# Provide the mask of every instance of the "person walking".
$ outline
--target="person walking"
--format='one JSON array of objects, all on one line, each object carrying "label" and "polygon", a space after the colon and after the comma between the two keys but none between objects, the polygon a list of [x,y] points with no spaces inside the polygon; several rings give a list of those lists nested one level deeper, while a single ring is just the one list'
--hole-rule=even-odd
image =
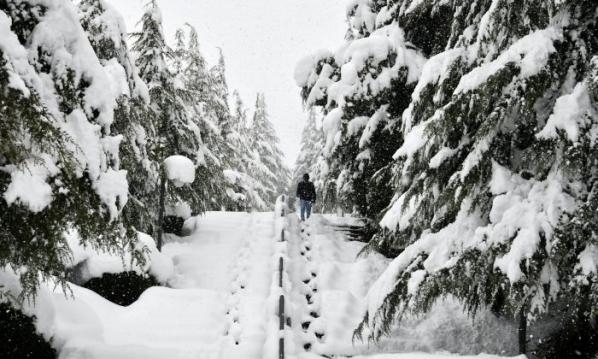
[{"label": "person walking", "polygon": [[305,219],[310,217],[311,213],[312,204],[316,202],[316,193],[314,184],[309,179],[309,174],[303,174],[303,181],[299,182],[297,189],[296,195],[300,200],[300,209],[301,221],[305,221]]}]

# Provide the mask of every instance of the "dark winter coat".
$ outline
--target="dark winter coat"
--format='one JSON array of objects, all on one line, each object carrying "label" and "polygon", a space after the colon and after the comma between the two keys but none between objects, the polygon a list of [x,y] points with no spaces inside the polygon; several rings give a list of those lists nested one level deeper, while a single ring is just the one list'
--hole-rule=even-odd
[{"label": "dark winter coat", "polygon": [[304,200],[314,202],[316,201],[316,194],[315,187],[313,183],[314,182],[306,181],[300,181],[297,187],[297,191],[296,195],[302,200]]}]

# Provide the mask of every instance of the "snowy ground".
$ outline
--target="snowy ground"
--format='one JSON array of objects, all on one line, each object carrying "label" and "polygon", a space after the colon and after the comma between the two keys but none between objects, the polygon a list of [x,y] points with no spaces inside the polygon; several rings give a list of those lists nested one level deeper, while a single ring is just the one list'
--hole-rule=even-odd
[{"label": "snowy ground", "polygon": [[[138,301],[128,307],[114,305],[90,291],[73,285],[73,298],[65,298],[61,291],[48,288],[41,291],[35,307],[31,306],[26,310],[38,317],[38,328],[44,335],[52,337],[61,350],[60,359],[202,358],[245,359],[277,358],[278,333],[277,304],[279,294],[285,293],[287,310],[292,322],[285,332],[287,357],[301,359],[321,358],[325,356],[379,359],[436,359],[454,357],[448,354],[380,354],[386,352],[425,351],[434,352],[445,350],[464,353],[476,353],[486,351],[500,352],[501,341],[488,338],[486,344],[476,338],[482,331],[471,324],[453,302],[442,303],[429,317],[419,318],[396,330],[394,336],[376,346],[352,342],[353,330],[361,319],[364,311],[364,299],[369,286],[385,267],[387,260],[378,255],[355,259],[363,243],[347,241],[342,233],[334,231],[330,221],[337,223],[346,219],[315,215],[305,224],[300,224],[294,214],[283,218],[270,213],[235,213],[213,212],[196,219],[195,231],[191,236],[171,241],[164,246],[163,253],[174,262],[174,273],[169,282],[170,288],[158,287],[147,290]],[[285,258],[285,275],[283,289],[278,289],[277,274],[279,255]],[[15,287],[14,278],[0,273],[0,283]],[[501,326],[490,327],[498,337],[503,336]],[[279,241],[284,228],[286,242]],[[486,354],[475,358],[494,358]]]}]

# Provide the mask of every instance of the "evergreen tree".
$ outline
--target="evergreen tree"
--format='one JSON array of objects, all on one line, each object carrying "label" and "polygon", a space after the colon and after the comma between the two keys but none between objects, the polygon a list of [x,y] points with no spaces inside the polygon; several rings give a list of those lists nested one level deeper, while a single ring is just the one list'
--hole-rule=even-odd
[{"label": "evergreen tree", "polygon": [[[350,27],[344,44],[335,54],[319,53],[300,62],[295,76],[308,106],[322,106],[326,115],[323,125],[327,141],[322,149],[330,167],[326,186],[335,186],[341,203],[347,203],[346,197],[366,204],[358,212],[379,220],[381,228],[369,246],[397,257],[370,290],[368,312],[357,333],[375,339],[389,332],[392,323],[407,314],[426,312],[439,297],[451,295],[461,300],[473,315],[483,306],[516,318],[520,324],[520,349],[526,352],[526,323],[567,303],[578,327],[587,327],[596,314],[596,278],[598,258],[595,225],[595,173],[596,94],[597,6],[594,1],[486,0],[449,1],[417,0],[361,1],[354,2],[348,11]],[[383,204],[393,195],[388,208]]]},{"label": "evergreen tree", "polygon": [[256,180],[262,185],[259,188],[261,198],[267,203],[269,207],[273,206],[279,194],[286,192],[286,187],[290,178],[289,170],[283,165],[283,153],[278,147],[279,141],[268,117],[265,99],[264,95],[258,93],[256,100],[253,120],[249,129],[249,146],[253,152],[253,156],[251,172]]},{"label": "evergreen tree", "polygon": [[228,102],[229,92],[225,74],[225,60],[221,49],[219,49],[219,57],[218,64],[212,67],[209,71],[208,81],[210,90],[211,90],[208,94],[208,106],[213,112],[217,119],[218,128],[219,128],[222,136],[225,137],[231,130],[231,115]]},{"label": "evergreen tree", "polygon": [[228,190],[228,195],[234,202],[238,210],[243,210],[248,211],[265,209],[268,205],[262,195],[267,192],[265,188],[254,176],[254,172],[258,165],[256,162],[256,156],[250,145],[248,126],[247,111],[238,92],[234,90],[233,94],[234,108],[229,127],[230,129],[226,136],[226,140],[230,146],[232,158],[231,168],[224,170],[229,182],[232,186],[232,192]]},{"label": "evergreen tree", "polygon": [[128,199],[128,185],[125,171],[119,168],[119,147],[122,137],[113,133],[114,114],[121,89],[114,84],[127,83],[122,73],[109,71],[111,64],[101,64],[76,16],[76,8],[68,1],[31,2],[27,1],[15,2],[0,1],[0,26],[3,35],[0,39],[0,165],[0,188],[2,192],[0,203],[0,265],[10,267],[20,275],[24,297],[33,294],[41,278],[53,278],[65,285],[65,265],[70,255],[64,235],[65,231],[76,230],[85,244],[109,250],[126,245],[128,231],[121,221],[120,214]]},{"label": "evergreen tree", "polygon": [[[352,8],[348,14],[350,26],[346,43],[336,53],[320,52],[301,61],[295,75],[297,83],[302,89],[302,98],[308,107],[321,106],[324,113],[323,128],[326,137],[323,151],[327,169],[323,182],[323,192],[328,201],[345,210],[374,220],[388,204],[388,198],[392,196],[391,173],[389,164],[395,151],[400,145],[402,140],[400,115],[408,106],[409,95],[415,86],[422,65],[425,60],[421,53],[406,43],[398,26],[390,21],[381,25],[374,32],[372,26],[375,18]],[[383,6],[382,2],[374,2],[372,12]]]},{"label": "evergreen tree", "polygon": [[242,108],[242,103],[237,93],[234,95],[236,103],[236,116],[231,113],[228,102],[229,91],[225,75],[225,60],[222,52],[220,49],[218,64],[214,66],[210,69],[208,78],[210,91],[208,95],[207,105],[216,120],[220,135],[219,141],[215,144],[216,148],[215,152],[221,163],[226,180],[221,183],[224,196],[222,199],[222,208],[229,210],[245,210],[247,206],[246,207],[240,177],[242,165],[240,147],[242,142],[240,137],[244,132],[240,134],[233,134],[237,122],[243,122],[247,120],[241,118],[245,115],[243,111],[238,109]]},{"label": "evergreen tree", "polygon": [[107,67],[113,68],[117,71],[123,70],[127,81],[122,84],[122,92],[117,99],[117,106],[114,112],[114,122],[112,126],[114,132],[123,136],[120,146],[120,163],[113,164],[118,168],[126,169],[129,186],[129,200],[123,211],[122,217],[127,224],[138,230],[152,233],[154,218],[156,219],[158,171],[155,163],[150,160],[149,153],[149,140],[156,135],[149,109],[149,96],[147,87],[139,77],[137,68],[132,60],[126,40],[126,31],[123,19],[112,7],[103,0],[83,0],[78,4],[80,15],[80,21],[94,50],[102,64]]},{"label": "evergreen tree", "polygon": [[[394,1],[393,6],[383,7],[367,2],[358,2],[352,10],[352,14],[371,14],[385,21],[373,23],[363,18],[371,37],[386,27],[400,28],[405,37],[427,60],[421,69],[407,109],[401,115],[399,132],[403,136],[391,167],[395,193],[391,204],[380,221],[382,229],[372,242],[373,246],[400,254],[372,288],[368,313],[361,328],[371,338],[376,339],[388,331],[392,322],[408,313],[427,311],[438,297],[451,295],[460,299],[473,315],[481,307],[489,307],[499,313],[516,317],[520,325],[520,350],[526,352],[526,323],[550,311],[555,302],[563,301],[576,306],[585,322],[596,315],[595,277],[596,269],[595,233],[588,210],[593,208],[596,166],[593,134],[596,129],[595,65],[596,51],[596,4],[591,1],[547,1],[529,0],[517,2],[471,0],[466,2]],[[422,25],[439,24],[434,31],[422,31]],[[567,302],[571,297],[570,287],[575,288],[576,301]]]},{"label": "evergreen tree", "polygon": [[[303,174],[308,173],[314,184],[316,191],[319,195],[319,201],[323,211],[330,211],[335,209],[335,203],[334,198],[329,197],[335,193],[325,193],[323,184],[326,178],[326,161],[322,154],[322,150],[324,145],[324,135],[321,128],[321,116],[316,108],[311,108],[308,113],[307,121],[302,131],[300,152],[297,158],[292,178],[292,186],[295,187],[302,179]],[[291,188],[291,192],[293,193],[294,188]]]},{"label": "evergreen tree", "polygon": [[202,198],[202,210],[213,209],[220,209],[225,197],[223,166],[218,154],[223,146],[224,139],[218,126],[221,110],[221,104],[213,99],[216,94],[212,87],[214,83],[210,78],[210,74],[206,67],[206,62],[200,51],[197,31],[192,26],[188,25],[189,29],[189,39],[185,49],[181,53],[183,65],[182,72],[186,88],[190,95],[188,105],[191,109],[192,119],[200,129],[202,144],[203,159],[197,172],[198,180],[194,182],[193,190]]},{"label": "evergreen tree", "polygon": [[[148,85],[154,125],[157,131],[157,135],[152,146],[152,160],[159,165],[170,155],[182,155],[190,159],[196,164],[201,163],[203,159],[202,147],[199,127],[194,123],[188,106],[190,93],[186,88],[182,72],[182,64],[176,64],[180,60],[166,43],[162,31],[161,14],[156,2],[152,0],[148,4],[140,22],[142,26],[141,32],[133,34],[135,41],[132,49],[137,53],[137,65],[140,71],[140,76]],[[201,200],[198,194],[186,187],[167,186],[165,175],[161,175],[159,187],[158,244],[161,248],[162,217],[165,210],[172,211],[174,207],[189,206],[197,213],[203,209]],[[173,63],[173,70],[168,66]]]}]

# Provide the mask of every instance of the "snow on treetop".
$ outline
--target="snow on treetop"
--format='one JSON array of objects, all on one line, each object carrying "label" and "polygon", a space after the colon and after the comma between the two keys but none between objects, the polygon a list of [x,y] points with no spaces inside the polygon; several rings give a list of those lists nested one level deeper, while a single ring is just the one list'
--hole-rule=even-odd
[{"label": "snow on treetop", "polygon": [[186,157],[181,155],[173,155],[164,160],[164,167],[167,178],[174,183],[174,185],[178,187],[182,187],[183,185],[192,183],[195,178],[195,167],[192,161]]},{"label": "snow on treetop", "polygon": [[305,57],[298,62],[295,69],[294,73],[294,77],[296,84],[300,87],[306,86],[312,82],[316,80],[311,77],[315,77],[313,70],[319,61],[332,56],[332,53],[328,50],[323,49]]}]

